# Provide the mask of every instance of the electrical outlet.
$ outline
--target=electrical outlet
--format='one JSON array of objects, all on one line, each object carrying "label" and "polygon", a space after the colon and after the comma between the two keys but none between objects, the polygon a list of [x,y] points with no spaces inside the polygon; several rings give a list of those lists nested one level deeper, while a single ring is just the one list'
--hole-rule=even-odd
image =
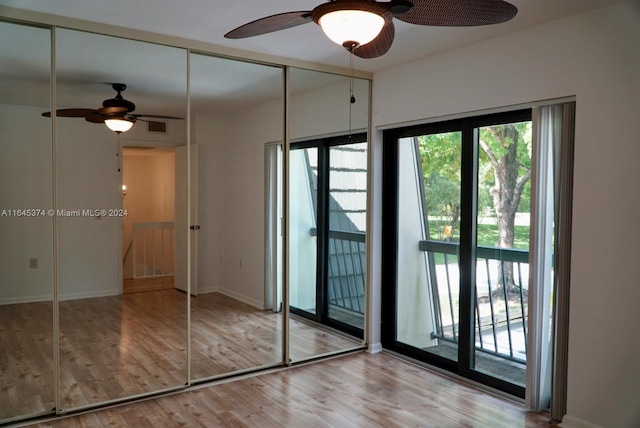
[{"label": "electrical outlet", "polygon": [[33,269],[39,268],[38,267],[38,258],[30,258],[29,263],[29,267]]}]

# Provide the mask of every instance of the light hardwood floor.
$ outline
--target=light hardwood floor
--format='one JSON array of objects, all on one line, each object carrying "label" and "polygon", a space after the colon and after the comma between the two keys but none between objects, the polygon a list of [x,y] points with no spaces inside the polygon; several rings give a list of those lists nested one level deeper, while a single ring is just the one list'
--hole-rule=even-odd
[{"label": "light hardwood floor", "polygon": [[[171,289],[116,296],[74,300],[60,302],[60,380],[61,408],[65,410],[175,387],[183,387],[187,382],[187,297],[183,292]],[[191,379],[195,380],[282,362],[282,315],[264,311],[217,293],[208,293],[191,298]],[[17,416],[51,411],[54,407],[53,378],[52,302],[42,302],[0,306],[0,420]],[[293,319],[291,323],[291,358],[296,360],[343,349],[353,348],[358,343]]]},{"label": "light hardwood floor", "polygon": [[199,389],[43,423],[37,426],[48,427],[180,427],[396,427],[477,427],[500,428],[556,426],[548,422],[548,415],[528,412],[520,405],[486,393],[385,354],[370,355],[364,352],[353,354],[216,385],[203,387]]}]

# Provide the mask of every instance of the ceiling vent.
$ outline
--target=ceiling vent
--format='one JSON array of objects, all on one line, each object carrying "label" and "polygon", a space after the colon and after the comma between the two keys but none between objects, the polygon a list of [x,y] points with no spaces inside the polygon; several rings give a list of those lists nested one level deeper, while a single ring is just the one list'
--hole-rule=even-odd
[{"label": "ceiling vent", "polygon": [[167,122],[149,121],[147,123],[147,131],[150,133],[159,133],[166,134],[167,132]]}]

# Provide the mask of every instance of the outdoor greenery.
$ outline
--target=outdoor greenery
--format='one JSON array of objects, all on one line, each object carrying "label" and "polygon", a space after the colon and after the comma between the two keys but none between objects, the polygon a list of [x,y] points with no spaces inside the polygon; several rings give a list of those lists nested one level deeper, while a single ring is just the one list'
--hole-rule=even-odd
[{"label": "outdoor greenery", "polygon": [[[498,226],[495,224],[481,224],[477,226],[477,246],[494,247],[498,240]],[[529,250],[529,240],[530,226],[515,226],[514,235],[514,248],[516,249]],[[436,264],[444,264],[444,258],[443,254],[434,254],[434,260]],[[430,221],[429,226],[430,230],[436,230],[437,225],[435,221]],[[459,233],[455,233],[451,238],[452,243],[459,241]],[[457,257],[449,255],[448,260],[449,263],[453,263],[457,262]],[[432,235],[432,239],[437,239]]]},{"label": "outdoor greenery", "polygon": [[[494,247],[529,249],[529,226],[515,226],[516,213],[521,212],[529,212],[530,201],[531,147],[531,122],[523,122],[483,127],[478,130],[480,149],[478,163],[478,187],[477,192],[478,208],[477,245]],[[429,239],[451,241],[459,240],[461,176],[461,132],[447,132],[416,137],[424,180],[425,208],[429,222]],[[514,285],[511,263],[505,262],[505,277],[500,280],[508,286]]]},{"label": "outdoor greenery", "polygon": [[[497,224],[479,224],[477,227],[477,245],[480,246],[492,247],[497,246],[499,232]],[[514,244],[513,248],[517,249],[528,250],[529,248],[529,240],[530,226],[514,226]],[[435,221],[429,221],[429,227],[431,231],[436,231],[438,227],[443,227]],[[459,241],[459,234],[456,230],[450,239],[453,243]],[[431,239],[440,239],[436,237],[443,234],[441,233],[432,233]]]}]

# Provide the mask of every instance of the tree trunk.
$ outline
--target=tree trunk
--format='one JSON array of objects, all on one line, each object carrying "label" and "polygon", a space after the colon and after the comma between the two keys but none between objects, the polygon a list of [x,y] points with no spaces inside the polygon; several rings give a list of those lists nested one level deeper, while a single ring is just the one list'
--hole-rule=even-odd
[{"label": "tree trunk", "polygon": [[[518,159],[518,148],[519,132],[513,124],[488,128],[500,145],[502,150],[502,155],[499,159],[494,152],[485,144],[481,142],[481,146],[490,158],[494,172],[495,184],[491,191],[497,218],[499,237],[496,246],[502,248],[514,248],[515,219],[524,186],[530,175],[530,171],[523,177],[518,177],[521,165]],[[504,298],[506,289],[507,298],[519,296],[520,290],[514,283],[513,262],[503,262],[499,271],[498,286],[491,292],[497,297]]]}]

